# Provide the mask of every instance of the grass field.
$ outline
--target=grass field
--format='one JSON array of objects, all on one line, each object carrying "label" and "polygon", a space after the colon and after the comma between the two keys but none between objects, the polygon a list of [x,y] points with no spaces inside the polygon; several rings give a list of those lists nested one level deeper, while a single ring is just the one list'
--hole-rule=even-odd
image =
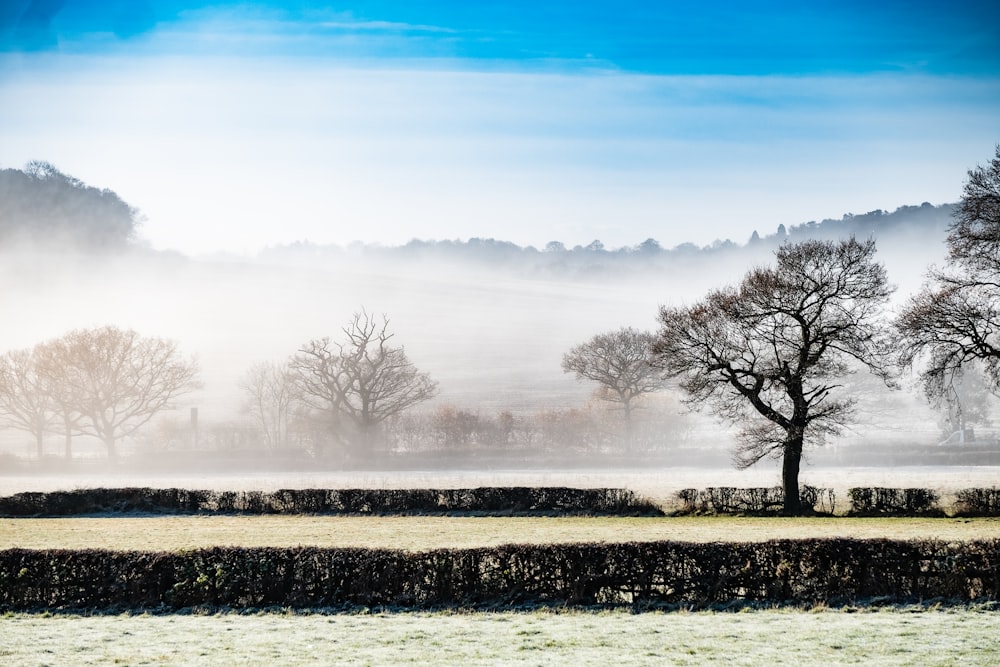
[{"label": "grass field", "polygon": [[[0,664],[7,665],[348,665],[423,664],[446,665],[792,665],[800,667],[860,664],[897,665],[992,665],[1000,663],[1000,605],[960,607],[774,609],[737,612],[647,612],[544,611],[491,613],[288,613],[278,609],[254,614],[185,612],[159,615],[0,614]],[[108,516],[41,519],[0,519],[0,548],[89,548],[167,550],[227,545],[384,547],[414,550],[506,544],[660,540],[739,541],[810,537],[931,538],[952,541],[1000,537],[1000,519],[892,519],[693,517],[643,518],[555,518],[244,516]],[[625,473],[446,473],[225,476],[138,479],[130,477],[0,478],[0,494],[104,486],[166,486],[225,489],[332,488],[430,488],[533,485],[630,488],[656,501],[667,502],[675,489],[688,487],[773,485],[773,470],[746,475],[732,471],[653,471]],[[848,486],[930,487],[946,493],[958,488],[1000,485],[998,468],[968,469],[843,469],[808,472],[806,482],[835,488],[843,505]]]},{"label": "grass field", "polygon": [[843,537],[909,539],[931,538],[949,541],[1000,538],[1000,519],[828,518],[674,517],[658,518],[573,517],[557,518],[531,517],[501,518],[457,517],[184,516],[106,517],[26,519],[0,519],[0,548],[57,549],[105,548],[119,550],[170,550],[218,546],[309,546],[386,548],[416,550],[475,547],[517,543],[526,544],[675,540],[700,542],[723,541],[758,541],[782,538]]},{"label": "grass field", "polygon": [[794,665],[798,667],[857,664],[894,665],[994,665],[1000,655],[997,611],[971,608],[956,609],[892,608],[879,610],[767,610],[714,613],[549,612],[346,614],[290,614],[271,612],[252,615],[129,615],[95,616],[10,614],[0,618],[0,663],[11,666],[66,665],[301,665],[324,664],[353,665],[427,664],[440,665]]}]

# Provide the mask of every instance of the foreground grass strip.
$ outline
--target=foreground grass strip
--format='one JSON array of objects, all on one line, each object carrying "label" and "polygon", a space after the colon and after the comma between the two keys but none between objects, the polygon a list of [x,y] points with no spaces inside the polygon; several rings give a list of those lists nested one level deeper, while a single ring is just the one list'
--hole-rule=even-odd
[{"label": "foreground grass strip", "polygon": [[96,665],[114,664],[285,665],[341,664],[348,665],[424,664],[447,665],[493,664],[516,665],[794,665],[801,667],[846,664],[909,665],[993,665],[1000,654],[1000,612],[970,609],[923,610],[918,608],[859,612],[820,610],[812,612],[771,610],[740,613],[652,613],[635,615],[622,612],[426,613],[342,615],[265,613],[257,615],[139,615],[90,616],[9,614],[0,618],[0,663],[12,666],[51,664]]},{"label": "foreground grass strip", "polygon": [[890,539],[935,539],[945,541],[1000,538],[1000,519],[816,518],[692,517],[645,518],[591,517],[528,517],[500,518],[452,517],[190,516],[108,517],[94,518],[0,519],[0,549],[18,548],[41,549],[181,550],[218,546],[281,547],[301,546],[375,548],[414,550],[487,547],[508,544],[553,544],[582,542],[673,541],[701,542],[823,538]]}]

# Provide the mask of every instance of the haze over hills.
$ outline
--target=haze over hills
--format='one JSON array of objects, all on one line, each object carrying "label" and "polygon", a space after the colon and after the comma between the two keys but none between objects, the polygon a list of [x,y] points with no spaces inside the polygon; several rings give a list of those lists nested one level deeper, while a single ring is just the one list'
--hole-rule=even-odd
[{"label": "haze over hills", "polygon": [[[766,260],[777,244],[807,239],[840,239],[851,235],[877,238],[882,255],[892,257],[904,248],[903,255],[936,261],[942,256],[934,244],[944,238],[956,204],[934,206],[926,202],[918,205],[904,205],[891,212],[878,210],[786,226],[781,224],[771,231],[748,230],[746,241],[721,239],[702,247],[687,242],[668,249],[651,237],[630,246],[609,248],[597,238],[588,244],[571,246],[555,239],[541,248],[518,245],[500,238],[480,238],[436,240],[416,237],[398,247],[358,241],[347,246],[316,244],[305,240],[290,244],[269,246],[252,259],[271,265],[321,266],[331,263],[388,262],[393,265],[420,263],[446,264],[467,269],[507,269],[520,276],[584,278],[633,275],[650,269],[685,270],[702,263],[741,263],[747,266]],[[36,161],[21,169],[0,169],[0,244],[7,248],[29,245],[41,250],[109,251],[150,250],[141,240],[142,214],[111,189],[93,187],[65,174],[49,163]],[[219,254],[198,258],[205,260],[245,261],[247,257]],[[671,221],[670,225],[682,225],[684,221]]]},{"label": "haze over hills", "polygon": [[[388,315],[396,344],[405,346],[409,359],[439,383],[439,395],[425,407],[451,406],[490,413],[505,409],[520,413],[583,406],[594,389],[560,370],[562,354],[595,334],[624,326],[653,330],[659,305],[696,301],[708,290],[738,280],[751,266],[769,262],[780,242],[874,236],[899,300],[918,288],[929,264],[944,260],[944,240],[954,206],[923,204],[780,227],[762,234],[750,229],[744,243],[722,240],[702,248],[689,244],[664,249],[652,238],[624,248],[606,248],[598,241],[570,248],[555,240],[543,248],[523,247],[499,239],[415,240],[401,246],[356,243],[346,247],[305,243],[269,247],[254,257],[224,256],[189,257],[152,250],[142,244],[139,210],[121,203],[130,214],[131,229],[114,220],[116,236],[88,227],[105,219],[90,209],[121,198],[45,167],[28,176],[17,170],[0,170],[0,279],[5,285],[0,306],[11,317],[0,336],[0,351],[25,348],[75,329],[112,325],[178,341],[182,350],[199,358],[205,389],[185,399],[180,408],[199,407],[205,423],[241,420],[240,381],[255,362],[287,359],[308,340],[337,335],[352,315],[360,310]],[[53,236],[38,221],[39,210],[73,232]],[[912,407],[921,401],[911,392],[902,413],[914,422]],[[20,196],[17,183],[27,183],[42,195]],[[897,427],[907,419],[881,416],[879,420]],[[86,222],[83,233],[72,225],[76,219]]]},{"label": "haze over hills", "polygon": [[608,249],[598,238],[586,245],[569,246],[555,240],[540,249],[494,238],[472,238],[465,240],[413,240],[402,246],[357,243],[347,246],[311,244],[307,241],[270,247],[258,254],[257,259],[276,264],[317,264],[358,260],[389,261],[395,263],[443,262],[469,268],[504,268],[522,275],[557,275],[585,279],[589,277],[606,278],[610,273],[621,277],[655,269],[688,269],[700,263],[743,263],[745,267],[766,260],[779,244],[807,239],[876,238],[882,251],[893,257],[904,247],[904,256],[911,255],[915,244],[921,248],[920,254],[937,261],[942,257],[943,248],[933,248],[934,242],[943,242],[956,205],[945,204],[938,206],[925,203],[918,206],[902,206],[891,212],[877,210],[858,215],[847,213],[840,218],[805,222],[787,227],[780,225],[773,232],[762,235],[755,230],[750,233],[747,241],[738,243],[726,238],[702,247],[687,243],[666,249],[653,237],[631,246]]}]

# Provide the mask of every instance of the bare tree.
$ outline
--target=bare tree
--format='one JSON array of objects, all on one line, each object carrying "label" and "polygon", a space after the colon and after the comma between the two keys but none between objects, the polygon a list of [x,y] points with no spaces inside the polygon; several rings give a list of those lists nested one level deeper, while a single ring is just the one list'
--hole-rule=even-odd
[{"label": "bare tree", "polygon": [[45,434],[54,430],[57,414],[57,406],[46,390],[44,377],[40,375],[37,363],[37,355],[31,350],[24,349],[7,352],[0,359],[0,417],[5,425],[30,433],[34,437],[38,458],[42,459]]},{"label": "bare tree", "polygon": [[247,372],[241,384],[245,398],[244,409],[250,414],[260,427],[268,447],[277,448],[288,446],[289,428],[295,406],[299,399],[299,389],[288,363],[260,362],[252,366]]},{"label": "bare tree", "polygon": [[437,385],[427,374],[419,371],[408,359],[403,348],[390,345],[393,337],[388,328],[389,320],[384,316],[379,320],[362,310],[342,330],[344,337],[341,342],[333,342],[328,337],[307,342],[292,359],[291,365],[304,402],[328,415],[334,431],[361,455],[368,455],[377,442],[379,426],[386,420],[434,396]]},{"label": "bare tree", "polygon": [[74,330],[63,337],[38,346],[41,367],[55,393],[55,400],[63,406],[67,425],[72,420],[82,433],[101,439],[107,448],[109,458],[117,458],[117,443],[121,438],[129,436],[160,412],[172,408],[175,399],[200,387],[197,362],[181,359],[174,342],[154,337],[143,337],[134,331],[108,326],[103,328]]},{"label": "bare tree", "polygon": [[911,298],[896,321],[905,341],[901,356],[902,362],[908,366],[924,356],[927,361],[921,376],[927,396],[934,403],[939,405],[954,396],[955,386],[965,367],[972,363],[981,364],[994,392],[1000,392],[1000,256],[1000,145],[991,163],[969,171],[962,198],[947,238],[948,257],[944,270],[930,270],[928,282],[919,293]]},{"label": "bare tree", "polygon": [[663,373],[652,362],[652,349],[655,338],[654,334],[639,331],[630,327],[623,327],[615,331],[596,335],[588,341],[573,348],[562,358],[562,367],[565,373],[574,372],[578,380],[589,380],[599,383],[598,396],[602,399],[621,404],[623,412],[626,429],[626,448],[631,451],[633,440],[632,412],[635,400],[643,395],[657,391],[663,387]]},{"label": "bare tree", "polygon": [[670,376],[676,377],[692,405],[705,409],[741,427],[741,444],[736,453],[736,465],[745,468],[770,455],[781,459],[784,509],[787,513],[801,512],[798,479],[804,444],[838,432],[851,414],[853,400],[848,397],[836,398],[837,378],[844,377],[859,362],[887,384],[892,384],[889,348],[879,321],[881,309],[891,293],[883,266],[874,261],[875,243],[851,240],[838,242],[809,241],[781,246],[776,252],[776,266],[751,270],[738,286],[713,291],[702,301],[690,307],[662,307],[659,316],[661,327],[654,349],[659,362]]}]

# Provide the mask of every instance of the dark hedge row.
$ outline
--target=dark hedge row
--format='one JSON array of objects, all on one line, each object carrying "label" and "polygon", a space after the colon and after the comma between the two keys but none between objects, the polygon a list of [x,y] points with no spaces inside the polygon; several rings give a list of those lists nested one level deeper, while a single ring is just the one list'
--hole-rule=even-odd
[{"label": "dark hedge row", "polygon": [[[711,487],[704,489],[682,489],[674,494],[679,506],[677,514],[777,514],[781,512],[783,503],[781,487],[738,488],[733,487]],[[939,504],[941,498],[934,490],[920,488],[855,487],[848,490],[850,505],[847,516],[912,516],[935,517],[946,516]],[[955,493],[955,504],[952,510],[953,516],[974,517],[1000,517],[1000,488],[968,488]],[[806,486],[800,488],[800,497],[804,506],[819,514],[834,514],[836,499],[833,490]]]},{"label": "dark hedge row", "polygon": [[995,517],[1000,516],[1000,488],[980,488],[963,489],[957,492],[954,510],[955,515],[968,517],[975,516]]},{"label": "dark hedge row", "polygon": [[199,513],[292,514],[409,514],[432,513],[539,514],[662,515],[662,510],[626,489],[582,489],[559,487],[484,487],[468,489],[288,489],[271,492],[255,491],[221,491],[145,488],[105,488],[52,492],[28,492],[0,498],[0,516],[14,517],[37,516],[65,516],[117,512],[189,514]]},{"label": "dark hedge row", "polygon": [[[704,489],[682,489],[674,495],[680,504],[679,514],[777,514],[783,510],[783,493],[781,487],[761,487],[747,488],[725,487],[711,487]],[[825,489],[802,485],[800,489],[800,498],[803,506],[810,508],[816,513],[833,514],[835,507],[835,495],[832,489]]]},{"label": "dark hedge row", "polygon": [[309,608],[353,606],[412,608],[458,607],[499,608],[532,605],[632,605],[638,608],[674,605],[696,607],[741,601],[791,604],[850,603],[873,599],[893,601],[1000,599],[1000,540],[964,542],[829,539],[705,544],[675,542],[522,546],[419,552],[388,550],[301,548],[220,548],[172,553],[9,549],[0,552],[0,610],[52,609],[179,608],[199,605],[251,608],[274,606]]},{"label": "dark hedge row", "polygon": [[917,488],[855,487],[848,490],[851,506],[848,516],[944,516],[943,510],[938,506],[939,496],[934,490]]}]

